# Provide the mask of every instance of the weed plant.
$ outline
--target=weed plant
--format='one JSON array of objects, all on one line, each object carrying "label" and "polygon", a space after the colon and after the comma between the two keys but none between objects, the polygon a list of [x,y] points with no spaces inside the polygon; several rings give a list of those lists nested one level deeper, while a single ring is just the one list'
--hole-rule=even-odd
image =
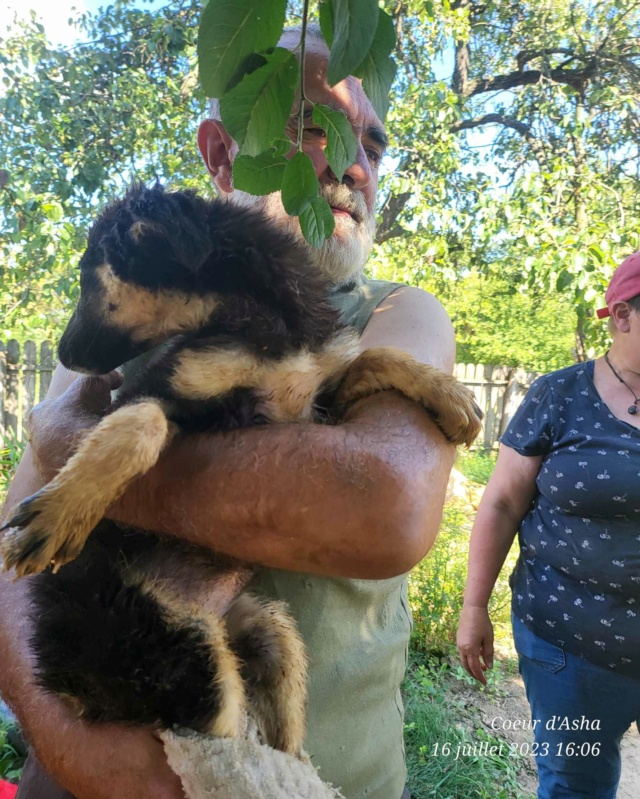
[{"label": "weed plant", "polygon": [[455,467],[466,477],[474,482],[482,485],[486,485],[492,473],[496,463],[497,453],[493,451],[479,450],[467,451],[469,450],[460,450],[456,462]]},{"label": "weed plant", "polygon": [[11,431],[9,431],[5,441],[0,446],[0,508],[4,503],[9,484],[22,456],[27,442],[19,442]]},{"label": "weed plant", "polygon": [[507,749],[503,740],[489,734],[481,724],[472,729],[459,723],[464,714],[464,707],[457,708],[446,690],[446,680],[455,678],[446,664],[435,666],[421,656],[414,653],[403,689],[405,704],[405,740],[407,757],[408,785],[412,799],[524,799],[518,785],[519,760],[505,755]]},{"label": "weed plant", "polygon": [[[409,600],[413,611],[414,625],[411,640],[411,648],[440,659],[451,653],[455,646],[457,627],[462,605],[467,569],[469,539],[475,511],[460,499],[452,499],[445,507],[439,535],[430,553],[412,572],[409,579]],[[517,547],[515,544],[497,581],[489,606],[489,611],[499,639],[509,633],[510,592],[508,584],[508,577],[512,570],[517,556]]]}]

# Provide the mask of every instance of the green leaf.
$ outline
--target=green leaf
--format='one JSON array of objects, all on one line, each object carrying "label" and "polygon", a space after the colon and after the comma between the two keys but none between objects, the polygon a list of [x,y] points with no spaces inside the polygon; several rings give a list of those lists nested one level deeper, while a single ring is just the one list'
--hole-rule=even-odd
[{"label": "green leaf", "polygon": [[561,292],[567,288],[574,281],[574,277],[567,269],[563,269],[558,276],[556,283],[556,291]]},{"label": "green leaf", "polygon": [[207,96],[220,98],[243,67],[245,60],[254,52],[267,50],[276,46],[284,25],[287,0],[210,0],[202,14],[198,37],[198,60],[200,81]]},{"label": "green leaf", "polygon": [[255,157],[244,155],[238,155],[235,159],[233,165],[233,174],[234,188],[256,195],[266,195],[280,190],[288,161],[283,155],[270,150]]},{"label": "green leaf", "polygon": [[329,0],[333,21],[333,38],[327,72],[327,78],[330,85],[334,85],[355,72],[365,59],[373,41],[378,23],[378,0]]},{"label": "green leaf", "polygon": [[322,35],[328,47],[331,48],[333,40],[333,14],[331,5],[329,0],[325,0],[320,4],[319,11],[319,19]]},{"label": "green leaf", "polygon": [[297,152],[289,161],[285,169],[282,185],[282,202],[287,213],[292,216],[299,215],[305,211],[319,192],[319,184],[312,161],[305,153]]},{"label": "green leaf", "polygon": [[364,60],[355,73],[363,79],[363,88],[370,100],[377,114],[383,122],[386,117],[389,106],[389,93],[395,77],[397,67],[395,62],[390,56],[396,44],[396,36],[393,20],[384,10],[378,9],[378,23],[371,47]]},{"label": "green leaf", "polygon": [[313,246],[317,248],[321,247],[325,240],[332,235],[335,227],[335,219],[332,211],[328,203],[323,197],[317,196],[311,202],[307,209],[300,214],[299,219],[301,229],[306,240]]},{"label": "green leaf", "polygon": [[293,105],[298,74],[298,63],[294,53],[283,48],[276,48],[274,52],[265,56],[266,62],[263,66],[244,76],[240,82],[222,97],[220,107],[223,124],[238,144],[242,154],[254,156],[266,151],[282,134]]},{"label": "green leaf", "polygon": [[327,137],[327,144],[325,152],[328,162],[338,181],[342,180],[345,170],[357,160],[358,143],[354,133],[345,113],[317,103],[313,109],[313,122],[324,129]]},{"label": "green leaf", "polygon": [[58,222],[62,219],[63,215],[63,208],[59,203],[55,201],[50,201],[52,202],[42,204],[42,210],[45,216],[49,219],[54,222]]}]

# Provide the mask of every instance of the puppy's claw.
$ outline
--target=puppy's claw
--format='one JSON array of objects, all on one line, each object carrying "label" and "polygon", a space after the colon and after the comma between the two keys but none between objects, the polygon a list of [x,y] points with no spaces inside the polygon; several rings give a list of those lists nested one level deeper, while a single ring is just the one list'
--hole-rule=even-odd
[{"label": "puppy's claw", "polygon": [[4,532],[11,528],[21,528],[31,523],[38,514],[38,511],[30,509],[31,500],[39,495],[36,494],[24,500],[17,508],[14,513],[2,527],[0,527],[0,532]]},{"label": "puppy's claw", "polygon": [[54,491],[43,489],[22,502],[2,529],[9,530],[0,541],[0,552],[3,570],[8,571],[13,568],[18,578],[42,572],[54,562],[56,570],[79,555],[86,539],[86,535],[82,535],[83,525],[79,519],[60,515],[59,510],[65,504],[59,502],[60,496]]},{"label": "puppy's claw", "polygon": [[446,413],[442,412],[437,415],[437,422],[447,438],[452,444],[471,446],[481,431],[484,415],[469,390],[460,386],[456,386]]}]

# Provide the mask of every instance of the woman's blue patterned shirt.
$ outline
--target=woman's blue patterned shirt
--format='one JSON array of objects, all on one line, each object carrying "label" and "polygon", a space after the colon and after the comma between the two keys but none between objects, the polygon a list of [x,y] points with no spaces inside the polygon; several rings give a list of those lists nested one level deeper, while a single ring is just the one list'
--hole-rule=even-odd
[{"label": "woman's blue patterned shirt", "polygon": [[593,380],[594,364],[591,360],[536,379],[500,442],[526,456],[543,455],[536,495],[519,531],[520,555],[511,579],[514,614],[539,636],[593,662],[631,676],[640,677],[640,430],[613,415],[597,393]]}]

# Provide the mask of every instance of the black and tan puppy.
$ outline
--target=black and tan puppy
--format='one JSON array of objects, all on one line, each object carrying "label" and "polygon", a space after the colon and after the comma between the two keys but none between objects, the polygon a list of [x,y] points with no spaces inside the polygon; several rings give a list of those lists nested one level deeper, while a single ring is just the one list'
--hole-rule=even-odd
[{"label": "black and tan puppy", "polygon": [[33,580],[35,651],[41,684],[69,701],[85,719],[188,727],[220,737],[241,734],[248,710],[254,716],[265,740],[274,747],[298,754],[304,737],[305,655],[295,627],[282,606],[241,595],[224,614],[205,600],[213,582],[241,571],[211,553],[153,533],[132,530],[102,519],[107,509],[135,478],[153,467],[166,445],[178,431],[219,431],[281,421],[337,421],[347,405],[378,390],[395,389],[426,407],[451,441],[470,444],[479,431],[481,415],[469,391],[447,375],[389,347],[360,352],[357,334],[343,325],[327,301],[328,284],[306,260],[304,249],[256,213],[182,192],[137,186],[103,213],[92,228],[81,264],[81,299],[59,345],[60,361],[71,370],[100,375],[163,343],[138,375],[122,390],[108,415],[83,439],[73,457],[47,486],[21,503],[7,523],[1,549],[6,570],[14,567],[18,576],[42,573]]}]

